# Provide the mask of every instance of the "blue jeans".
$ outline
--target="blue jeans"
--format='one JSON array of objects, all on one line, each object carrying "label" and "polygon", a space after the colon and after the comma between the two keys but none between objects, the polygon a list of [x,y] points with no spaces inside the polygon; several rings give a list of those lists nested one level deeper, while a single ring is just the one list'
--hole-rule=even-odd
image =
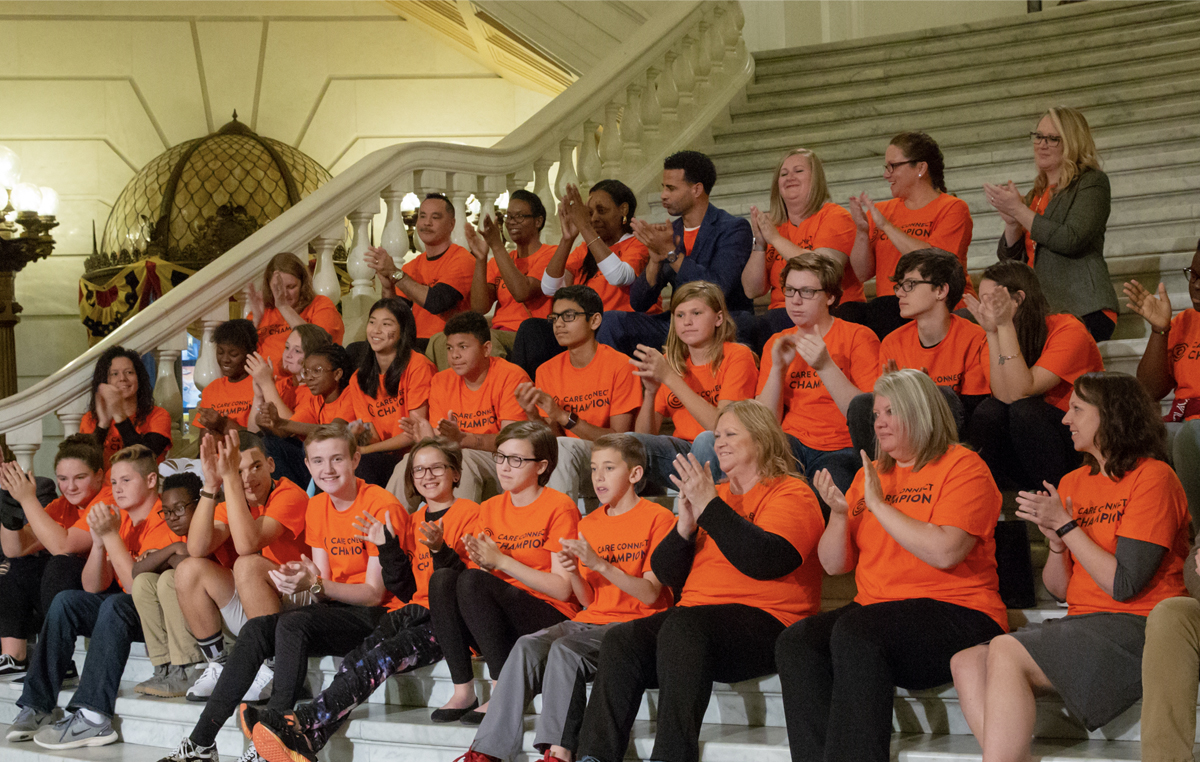
[{"label": "blue jeans", "polygon": [[56,596],[44,623],[28,669],[18,706],[31,708],[38,712],[49,712],[55,708],[64,673],[73,656],[77,637],[83,635],[91,638],[79,685],[67,709],[85,708],[112,718],[121,677],[133,642],[144,642],[140,621],[131,595],[123,593],[90,593],[79,590],[67,590]]},{"label": "blue jeans", "polygon": [[[674,488],[674,484],[670,481],[670,475],[675,474],[674,461],[677,455],[686,455],[694,450],[691,442],[677,437],[634,433],[633,436],[641,442],[646,450],[647,462],[645,479],[648,486],[654,487],[661,491]],[[711,455],[712,449],[710,444],[708,457],[700,460],[710,459],[715,464],[715,456]]]},{"label": "blue jeans", "polygon": [[656,348],[661,348],[665,345],[670,325],[670,315],[665,313],[653,315],[637,312],[614,311],[605,311],[599,331],[595,334],[598,342],[612,347],[632,357],[639,343]]}]

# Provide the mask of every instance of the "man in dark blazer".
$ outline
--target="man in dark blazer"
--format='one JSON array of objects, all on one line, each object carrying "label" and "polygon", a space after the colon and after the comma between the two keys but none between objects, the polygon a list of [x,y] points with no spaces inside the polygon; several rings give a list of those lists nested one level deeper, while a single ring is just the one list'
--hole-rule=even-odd
[{"label": "man in dark blazer", "polygon": [[691,281],[702,280],[717,284],[723,290],[730,313],[753,311],[753,302],[745,295],[741,282],[741,274],[749,258],[753,243],[753,235],[749,222],[709,204],[709,195],[716,180],[716,170],[710,158],[696,151],[680,151],[666,158],[664,165],[661,199],[664,209],[675,219],[670,223],[651,224],[639,219],[632,220],[634,234],[648,247],[650,258],[646,268],[631,285],[630,298],[634,312],[607,311],[596,338],[631,356],[639,343],[660,348],[665,342],[670,323],[669,311],[653,316],[644,313],[658,303],[662,291],[668,285],[677,288]]}]

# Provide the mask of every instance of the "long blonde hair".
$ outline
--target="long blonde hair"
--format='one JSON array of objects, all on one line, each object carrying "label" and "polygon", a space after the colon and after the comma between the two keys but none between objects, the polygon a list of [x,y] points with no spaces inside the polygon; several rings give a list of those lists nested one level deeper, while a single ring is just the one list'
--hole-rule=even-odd
[{"label": "long blonde hair", "polygon": [[671,320],[664,354],[671,368],[681,376],[687,376],[687,360],[689,356],[689,347],[678,337],[674,322],[676,309],[685,302],[693,300],[700,300],[716,313],[723,315],[723,321],[715,328],[710,353],[711,372],[714,376],[718,373],[720,365],[723,360],[723,347],[726,342],[736,341],[737,328],[727,308],[723,293],[719,286],[705,281],[692,281],[675,290],[670,304]]},{"label": "long blonde hair", "polygon": [[[1062,137],[1063,163],[1056,191],[1060,192],[1074,182],[1086,168],[1101,169],[1101,163],[1090,128],[1084,115],[1077,109],[1065,106],[1058,106],[1049,108],[1042,118],[1049,116]],[[1049,182],[1046,174],[1043,170],[1039,170],[1035,183],[1025,200],[1027,205],[1046,190]]]},{"label": "long blonde hair", "polygon": [[811,150],[803,148],[794,148],[782,157],[776,167],[773,177],[770,198],[770,221],[777,227],[789,220],[788,211],[779,191],[779,176],[785,162],[793,156],[802,156],[807,160],[810,176],[809,196],[802,214],[806,218],[818,212],[831,198],[822,162]]},{"label": "long blonde hair", "polygon": [[[875,395],[886,397],[891,404],[891,412],[899,421],[902,432],[915,454],[914,473],[941,456],[958,441],[956,425],[948,404],[942,393],[926,373],[915,369],[904,369],[882,375],[873,388]],[[877,447],[877,459],[881,473],[890,472],[896,465],[895,458]]]},{"label": "long blonde hair", "polygon": [[760,478],[769,479],[787,476],[803,479],[796,467],[797,463],[787,439],[774,413],[764,405],[753,399],[747,399],[729,403],[721,412],[718,419],[730,414],[735,415],[748,432],[757,449],[757,464]]}]

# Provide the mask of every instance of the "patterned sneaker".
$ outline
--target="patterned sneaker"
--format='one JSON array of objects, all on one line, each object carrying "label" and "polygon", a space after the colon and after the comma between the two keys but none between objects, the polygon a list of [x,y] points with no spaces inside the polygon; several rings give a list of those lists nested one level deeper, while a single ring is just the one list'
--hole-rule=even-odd
[{"label": "patterned sneaker", "polygon": [[19,677],[23,677],[27,670],[28,664],[28,660],[18,660],[9,655],[0,655],[0,682],[9,681]]},{"label": "patterned sneaker", "polygon": [[273,669],[264,663],[259,669],[250,687],[244,695],[242,701],[249,703],[262,703],[268,701],[271,697],[273,686]]},{"label": "patterned sneaker", "polygon": [[159,695],[156,693],[152,693],[160,684],[165,683],[170,665],[168,662],[163,664],[154,666],[152,677],[137,684],[134,689],[136,693],[146,695]]},{"label": "patterned sneaker", "polygon": [[239,756],[237,762],[262,762],[262,758],[257,751],[254,743],[252,741],[240,758]]},{"label": "patterned sneaker", "polygon": [[314,762],[317,758],[316,751],[312,747],[312,740],[295,726],[285,723],[278,727],[269,727],[265,717],[254,727],[254,744],[266,762]]},{"label": "patterned sneaker", "polygon": [[46,749],[61,750],[105,745],[117,742],[120,738],[112,727],[110,718],[103,718],[97,725],[90,722],[80,710],[66,715],[59,721],[38,731],[33,739],[36,744]]},{"label": "patterned sneaker", "polygon": [[187,691],[185,696],[188,701],[206,702],[212,693],[224,668],[224,664],[217,662],[209,662],[202,673]]},{"label": "patterned sneaker", "polygon": [[204,747],[195,744],[188,738],[184,738],[180,745],[175,752],[159,760],[159,762],[215,762],[219,759],[215,745]]},{"label": "patterned sneaker", "polygon": [[41,713],[29,707],[22,707],[14,721],[7,730],[6,739],[10,742],[22,742],[32,740],[35,734],[44,727],[53,724],[57,719],[57,707],[53,712]]}]

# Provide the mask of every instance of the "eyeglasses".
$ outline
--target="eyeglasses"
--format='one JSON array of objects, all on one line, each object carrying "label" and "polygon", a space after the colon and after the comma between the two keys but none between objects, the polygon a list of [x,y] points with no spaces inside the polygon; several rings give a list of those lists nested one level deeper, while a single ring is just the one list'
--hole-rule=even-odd
[{"label": "eyeglasses", "polygon": [[569,323],[573,322],[580,316],[588,317],[590,313],[572,310],[568,310],[561,313],[550,313],[546,319],[552,327],[561,319],[565,323]]},{"label": "eyeglasses", "polygon": [[527,220],[531,220],[540,215],[512,213],[508,213],[505,220],[521,223]]},{"label": "eyeglasses", "polygon": [[788,286],[784,286],[782,290],[785,299],[789,299],[798,295],[803,300],[811,300],[819,293],[824,291],[824,289],[816,289],[805,287],[799,288],[795,288]]},{"label": "eyeglasses", "polygon": [[198,500],[193,500],[188,502],[169,506],[164,505],[158,512],[159,516],[164,519],[168,519],[174,517],[181,517],[186,515],[187,511],[198,504]]},{"label": "eyeglasses", "polygon": [[1031,132],[1029,135],[1032,143],[1057,147],[1062,143],[1062,136],[1048,135],[1037,132]]},{"label": "eyeglasses", "polygon": [[449,464],[438,464],[431,466],[414,466],[412,470],[414,477],[421,478],[427,473],[435,477],[443,476],[450,467]]},{"label": "eyeglasses", "polygon": [[526,458],[519,456],[511,455],[507,455],[500,453],[494,453],[492,457],[497,466],[503,465],[506,461],[511,468],[518,469],[523,467],[527,463],[533,463],[538,462],[543,459],[531,458]]},{"label": "eyeglasses", "polygon": [[934,285],[930,280],[920,280],[910,279],[898,282],[894,285],[896,289],[906,294],[911,292],[919,285],[923,284]]},{"label": "eyeglasses", "polygon": [[1193,270],[1193,269],[1189,267],[1183,269],[1183,273],[1187,278],[1189,282],[1194,282],[1198,279],[1200,279],[1200,274]]},{"label": "eyeglasses", "polygon": [[303,376],[314,376],[323,375],[331,372],[331,369],[320,366],[310,368],[306,367],[302,369],[301,374]]},{"label": "eyeglasses", "polygon": [[898,167],[906,165],[914,165],[919,162],[916,160],[905,160],[907,161],[895,162],[885,162],[883,166],[884,172],[885,175],[893,173]]}]

